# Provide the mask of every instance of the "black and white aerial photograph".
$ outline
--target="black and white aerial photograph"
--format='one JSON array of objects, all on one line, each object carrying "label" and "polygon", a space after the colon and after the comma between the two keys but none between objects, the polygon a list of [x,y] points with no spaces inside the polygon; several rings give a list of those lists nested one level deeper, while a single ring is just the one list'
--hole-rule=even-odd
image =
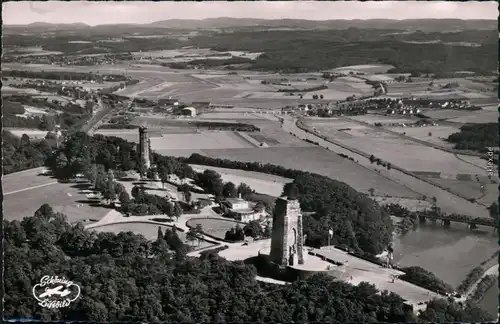
[{"label": "black and white aerial photograph", "polygon": [[3,305],[4,321],[20,322],[241,323],[408,323],[497,322],[499,317],[499,248],[498,3],[494,1],[256,1],[165,2],[131,1],[18,1],[2,3],[2,46],[1,69],[2,122]]}]

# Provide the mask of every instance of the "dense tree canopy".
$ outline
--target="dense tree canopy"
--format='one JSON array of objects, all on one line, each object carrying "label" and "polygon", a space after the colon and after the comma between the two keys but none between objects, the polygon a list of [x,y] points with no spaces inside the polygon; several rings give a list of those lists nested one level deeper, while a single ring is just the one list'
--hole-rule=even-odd
[{"label": "dense tree canopy", "polygon": [[2,133],[3,146],[2,144],[3,154],[3,173],[7,174],[20,171],[27,169],[39,167],[44,165],[46,159],[52,152],[51,144],[56,144],[52,141],[31,139],[25,134],[20,138],[14,135],[11,132],[3,130]]},{"label": "dense tree canopy", "polygon": [[[29,317],[46,321],[56,320],[102,322],[117,321],[170,322],[174,321],[193,322],[305,322],[314,321],[337,322],[405,322],[417,320],[411,312],[405,309],[401,297],[383,292],[379,294],[373,286],[363,283],[356,287],[319,275],[285,286],[259,284],[255,279],[255,268],[239,262],[229,262],[211,254],[202,259],[186,257],[187,247],[179,239],[174,229],[165,231],[162,238],[160,232],[155,242],[148,241],[142,236],[129,232],[117,234],[88,232],[81,224],[70,226],[65,215],[53,212],[49,205],[44,205],[31,217],[27,217],[20,221],[3,221],[4,231],[4,254],[6,265],[4,277],[5,289],[5,317]],[[49,311],[37,305],[33,300],[31,288],[46,274],[63,275],[81,286],[81,296],[69,307]],[[476,307],[469,306],[464,310],[445,301],[432,303],[423,316],[422,320],[459,321],[485,321],[493,318]]]},{"label": "dense tree canopy", "polygon": [[300,200],[303,211],[315,211],[315,215],[304,215],[304,232],[307,236],[306,244],[312,246],[319,246],[326,245],[328,240],[328,230],[333,229],[334,235],[331,244],[341,245],[371,253],[378,253],[387,248],[391,240],[392,224],[388,214],[380,209],[376,203],[364,195],[357,192],[347,184],[319,175],[297,170],[293,170],[274,165],[257,163],[232,161],[205,157],[195,153],[189,158],[180,160],[187,163],[198,164],[268,173],[294,179],[293,185],[285,185],[284,194],[288,195],[291,188],[297,188],[296,196]]},{"label": "dense tree canopy", "polygon": [[[368,61],[395,65],[394,73],[408,72],[429,73],[460,71],[464,70],[492,74],[497,69],[497,57],[491,53],[497,53],[497,46],[494,31],[479,31],[475,34],[467,33],[436,33],[432,34],[420,33],[416,39],[405,35],[382,36],[382,30],[349,28],[343,30],[273,31],[221,33],[214,35],[193,37],[190,42],[199,47],[208,47],[223,51],[236,50],[264,53],[257,58],[249,69],[289,72],[293,73],[319,71],[344,66],[364,64]],[[450,46],[443,42],[462,42],[467,38],[472,42],[482,42],[482,47]],[[420,39],[429,40],[441,39],[443,43],[418,43]]]}]

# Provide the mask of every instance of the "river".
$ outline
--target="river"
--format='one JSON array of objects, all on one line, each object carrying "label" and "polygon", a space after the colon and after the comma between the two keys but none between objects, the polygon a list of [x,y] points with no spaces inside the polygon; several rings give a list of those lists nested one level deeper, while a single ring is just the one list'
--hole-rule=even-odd
[{"label": "river", "polygon": [[[493,229],[488,227],[481,227],[472,232],[468,231],[465,225],[455,223],[449,228],[443,228],[438,221],[437,225],[430,223],[419,225],[402,236],[396,236],[394,240],[394,260],[401,266],[419,266],[435,274],[436,276],[454,287],[458,286],[472,269],[491,257],[499,248],[497,235],[493,233]],[[486,292],[481,305],[493,314],[497,314],[498,302],[498,288],[494,286]],[[495,259],[484,266],[487,268],[494,264]]]}]

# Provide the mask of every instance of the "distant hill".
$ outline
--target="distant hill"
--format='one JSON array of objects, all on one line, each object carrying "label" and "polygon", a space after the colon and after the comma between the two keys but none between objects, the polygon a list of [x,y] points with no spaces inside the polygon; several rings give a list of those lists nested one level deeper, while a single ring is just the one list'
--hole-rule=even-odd
[{"label": "distant hill", "polygon": [[82,23],[66,24],[54,24],[37,22],[27,25],[4,25],[4,28],[11,29],[16,29],[20,28],[26,30],[37,29],[41,31],[73,30],[88,29],[98,30],[103,28],[107,29],[115,27],[118,28],[131,28],[129,27],[142,28],[189,29],[236,29],[243,28],[247,29],[278,28],[314,29],[347,29],[353,27],[361,29],[377,29],[400,30],[431,32],[447,32],[465,30],[497,30],[497,20],[471,20],[449,19],[422,19],[400,20],[381,19],[359,20],[332,20],[320,21],[293,19],[287,19],[273,20],[246,18],[233,18],[223,17],[221,18],[212,18],[200,20],[176,19],[164,20],[146,24],[114,24],[100,25],[92,27]]},{"label": "distant hill", "polygon": [[270,20],[245,18],[241,19],[233,18],[212,18],[201,20],[167,20],[141,25],[144,27],[160,27],[172,29],[178,28],[183,29],[239,28],[244,27],[252,27],[259,28],[272,27],[276,28],[283,27],[292,27],[306,29],[346,29],[352,27],[363,29],[393,29],[414,31],[418,30],[425,31],[448,31],[471,30],[495,30],[497,27],[497,20],[471,20],[449,19],[422,19],[400,20],[381,19],[359,20],[330,20],[322,21],[291,19]]}]

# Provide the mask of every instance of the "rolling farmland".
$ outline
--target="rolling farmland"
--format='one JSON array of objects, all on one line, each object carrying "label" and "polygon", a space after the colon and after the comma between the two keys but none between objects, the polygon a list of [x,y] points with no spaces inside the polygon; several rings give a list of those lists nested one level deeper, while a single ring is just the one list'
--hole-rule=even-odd
[{"label": "rolling farmland", "polygon": [[383,131],[343,119],[331,118],[323,122],[313,121],[307,121],[306,125],[311,128],[315,127],[324,136],[330,137],[347,146],[352,147],[410,171],[430,171],[445,172],[452,170],[457,173],[472,174],[480,174],[484,173],[484,169],[478,167],[462,161],[456,158],[453,154],[435,149],[388,133]]}]

